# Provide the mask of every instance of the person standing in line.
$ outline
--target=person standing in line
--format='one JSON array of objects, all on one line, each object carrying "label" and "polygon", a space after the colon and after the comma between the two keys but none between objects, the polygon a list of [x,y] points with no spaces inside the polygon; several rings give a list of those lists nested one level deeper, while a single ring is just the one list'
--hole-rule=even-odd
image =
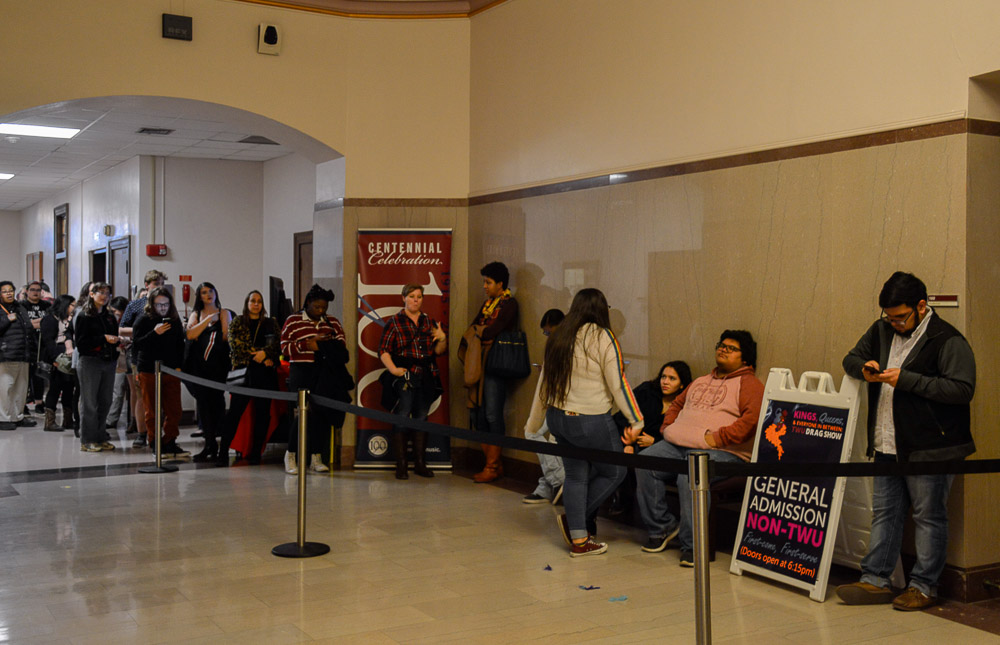
[{"label": "person standing in line", "polygon": [[[19,301],[31,321],[34,331],[37,349],[40,338],[40,330],[41,320],[52,304],[42,298],[43,291],[41,282],[34,281],[25,286],[24,300]],[[36,373],[36,361],[32,360],[29,366],[29,389],[28,402],[33,405],[34,413],[44,413],[44,404],[45,380]]]},{"label": "person standing in line", "polygon": [[[976,366],[973,351],[962,334],[936,314],[927,303],[926,285],[913,274],[896,271],[883,286],[877,301],[883,312],[842,360],[845,373],[868,382],[868,455],[876,463],[961,460],[976,452],[971,430],[971,405],[976,383]],[[835,592],[848,605],[892,603],[894,610],[918,611],[938,603],[937,584],[946,564],[948,532],[947,502],[954,475],[941,475],[875,476],[873,483],[873,517],[868,551],[861,563],[862,575],[859,582],[839,586]],[[900,554],[905,518],[912,509],[916,558],[906,590],[897,596],[890,587],[890,578]]]},{"label": "person standing in line", "polygon": [[[125,403],[129,399],[129,389],[127,377],[127,357],[130,352],[131,339],[122,337],[116,370],[113,399],[106,423],[106,429],[110,431],[116,431]],[[129,303],[128,299],[122,296],[115,296],[110,302],[108,306],[119,323]]]},{"label": "person standing in line", "polygon": [[[477,361],[479,378],[474,382],[467,376],[468,399],[467,405],[471,410],[472,421],[477,430],[501,436],[505,435],[504,406],[506,396],[507,380],[487,374],[485,368],[492,343],[501,332],[516,328],[518,319],[518,305],[509,288],[509,270],[502,262],[490,262],[480,270],[483,281],[483,288],[486,298],[468,330],[463,336],[460,358],[464,358],[468,373],[470,361]],[[484,469],[472,478],[477,483],[493,482],[503,474],[500,445],[482,444],[485,457]]]},{"label": "person standing in line", "polygon": [[[209,282],[202,282],[196,289],[196,301],[187,326],[187,339],[192,342],[187,349],[190,357],[184,367],[196,376],[224,383],[230,367],[228,336],[230,317],[228,310],[222,309],[215,285]],[[198,418],[204,433],[205,446],[202,451],[192,457],[192,461],[199,462],[215,461],[218,453],[217,437],[221,436],[225,421],[226,407],[224,391],[189,383],[189,388],[196,400]]]},{"label": "person standing in line", "polygon": [[[631,430],[637,433],[643,428],[643,417],[624,372],[624,362],[616,337],[610,328],[609,307],[604,294],[597,289],[585,288],[576,294],[566,317],[547,340],[541,376],[537,385],[529,418],[525,428],[526,432],[539,432],[543,420],[559,443],[583,448],[622,452],[623,446],[618,429],[611,415],[612,406],[616,404],[629,421]],[[565,479],[563,499],[566,513],[559,517],[559,527],[573,557],[602,554],[608,549],[607,544],[595,541],[597,527],[593,520],[601,504],[614,492],[626,475],[626,467],[564,457]]]},{"label": "person standing in line", "polygon": [[3,280],[0,284],[0,364],[0,430],[10,431],[20,427],[33,427],[37,425],[31,417],[24,414],[29,385],[29,365],[36,359],[36,338],[35,329],[26,311],[15,298],[15,288],[13,282]]},{"label": "person standing in line", "polygon": [[[431,405],[440,396],[442,386],[435,357],[447,351],[447,337],[440,324],[422,312],[423,286],[416,284],[406,284],[402,290],[404,308],[386,321],[378,351],[380,359],[387,371],[397,378],[392,383],[398,403],[392,412],[401,416],[421,420],[426,419]],[[397,461],[395,479],[407,479],[407,436],[413,434],[414,474],[423,477],[433,477],[433,473],[426,465],[427,432],[411,430],[398,426],[393,429],[392,439]]]},{"label": "person standing in line", "polygon": [[[319,395],[340,400],[350,400],[345,383],[341,382],[346,372],[345,366],[349,359],[345,335],[340,321],[326,313],[330,303],[334,300],[334,293],[314,283],[307,294],[301,311],[287,318],[281,334],[281,351],[290,363],[289,387],[293,392],[306,389]],[[311,455],[310,470],[315,473],[326,473],[330,471],[322,457],[330,452],[331,426],[336,434],[342,431],[344,413],[313,404],[308,413],[307,453]],[[285,469],[287,474],[297,474],[298,423],[292,425],[285,457]]]},{"label": "person standing in line", "polygon": [[[242,314],[235,318],[229,330],[231,366],[233,370],[246,368],[247,374],[244,386],[257,389],[278,390],[277,366],[280,359],[280,331],[275,320],[267,315],[262,294],[255,289],[249,293],[245,300]],[[217,462],[217,466],[229,466],[229,450],[247,406],[253,404],[251,450],[244,457],[253,465],[259,464],[271,419],[271,399],[252,397],[232,392]]]},{"label": "person standing in line", "polygon": [[[130,390],[130,405],[137,435],[132,444],[133,448],[142,448],[146,446],[148,430],[145,425],[145,411],[139,383],[138,373],[135,367],[134,346],[131,351],[126,352],[126,358],[128,370],[127,377]],[[144,286],[138,297],[132,300],[125,309],[120,321],[119,334],[126,338],[130,338],[132,334],[132,327],[137,319],[144,311],[147,299],[147,294],[153,289],[164,286],[167,276],[162,272],[154,269],[147,271],[144,277]]]},{"label": "person standing in line", "polygon": [[[156,287],[148,293],[144,310],[134,322],[132,328],[135,364],[144,401],[143,409],[146,416],[144,427],[149,429],[148,443],[155,451],[156,427],[156,362],[160,361],[162,366],[177,369],[182,364],[185,336],[183,324],[177,311],[170,290],[164,287]],[[161,373],[162,440],[161,445],[161,455],[174,458],[190,456],[188,452],[180,448],[176,442],[179,435],[179,426],[182,409],[180,380],[172,374]]]},{"label": "person standing in line", "polygon": [[[41,358],[53,366],[48,389],[45,400],[45,420],[44,431],[59,431],[72,428],[73,410],[76,406],[76,380],[74,375],[68,372],[71,357],[73,353],[73,345],[67,334],[69,323],[75,309],[75,301],[71,295],[63,294],[56,299],[41,322]],[[63,425],[56,424],[56,408],[61,397],[63,412]]]},{"label": "person standing in line", "polygon": [[90,296],[75,320],[74,338],[79,356],[77,372],[80,384],[81,420],[81,451],[92,453],[115,450],[115,446],[111,442],[104,423],[111,405],[120,338],[117,334],[119,324],[107,306],[110,299],[110,285],[103,282],[93,282],[90,287]]},{"label": "person standing in line", "polygon": [[[539,504],[546,503],[557,504],[561,498],[565,479],[565,472],[562,458],[557,456],[538,453],[538,459],[542,474],[534,491],[521,499],[524,504]],[[540,324],[544,337],[548,338],[566,316],[560,309],[549,309],[543,314]],[[536,433],[525,429],[525,439],[545,442],[549,441],[556,442],[544,421],[541,427]]]}]

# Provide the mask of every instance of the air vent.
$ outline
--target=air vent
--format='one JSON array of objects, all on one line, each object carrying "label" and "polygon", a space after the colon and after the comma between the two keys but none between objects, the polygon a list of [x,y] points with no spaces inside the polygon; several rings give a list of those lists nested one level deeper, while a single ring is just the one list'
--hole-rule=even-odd
[{"label": "air vent", "polygon": [[275,145],[279,145],[278,143],[267,138],[259,135],[253,135],[245,137],[237,143],[250,144]]},{"label": "air vent", "polygon": [[165,128],[143,127],[136,131],[139,134],[155,135],[160,136],[164,136],[172,134],[176,130]]}]

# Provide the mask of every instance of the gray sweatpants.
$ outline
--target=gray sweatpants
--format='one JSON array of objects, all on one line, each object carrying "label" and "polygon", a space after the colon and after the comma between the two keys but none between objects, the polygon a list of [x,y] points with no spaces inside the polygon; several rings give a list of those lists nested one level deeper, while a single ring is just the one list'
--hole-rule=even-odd
[{"label": "gray sweatpants", "polygon": [[0,363],[0,422],[18,422],[23,419],[23,412],[27,396],[29,381],[29,364],[25,362],[5,362]]}]

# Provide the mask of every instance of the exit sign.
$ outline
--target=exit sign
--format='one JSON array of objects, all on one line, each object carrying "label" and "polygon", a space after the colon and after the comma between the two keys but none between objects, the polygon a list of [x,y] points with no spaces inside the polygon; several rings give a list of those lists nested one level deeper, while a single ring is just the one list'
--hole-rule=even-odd
[{"label": "exit sign", "polygon": [[192,280],[192,276],[190,275],[179,275],[178,279],[179,279],[180,282],[191,282]]}]

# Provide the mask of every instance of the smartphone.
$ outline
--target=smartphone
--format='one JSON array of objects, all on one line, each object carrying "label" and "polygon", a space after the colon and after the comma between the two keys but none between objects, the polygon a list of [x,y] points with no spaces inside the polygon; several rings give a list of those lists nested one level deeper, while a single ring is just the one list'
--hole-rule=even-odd
[{"label": "smartphone", "polygon": [[881,370],[874,368],[867,364],[863,366],[863,371],[867,372],[871,374],[877,374],[881,373]]}]

